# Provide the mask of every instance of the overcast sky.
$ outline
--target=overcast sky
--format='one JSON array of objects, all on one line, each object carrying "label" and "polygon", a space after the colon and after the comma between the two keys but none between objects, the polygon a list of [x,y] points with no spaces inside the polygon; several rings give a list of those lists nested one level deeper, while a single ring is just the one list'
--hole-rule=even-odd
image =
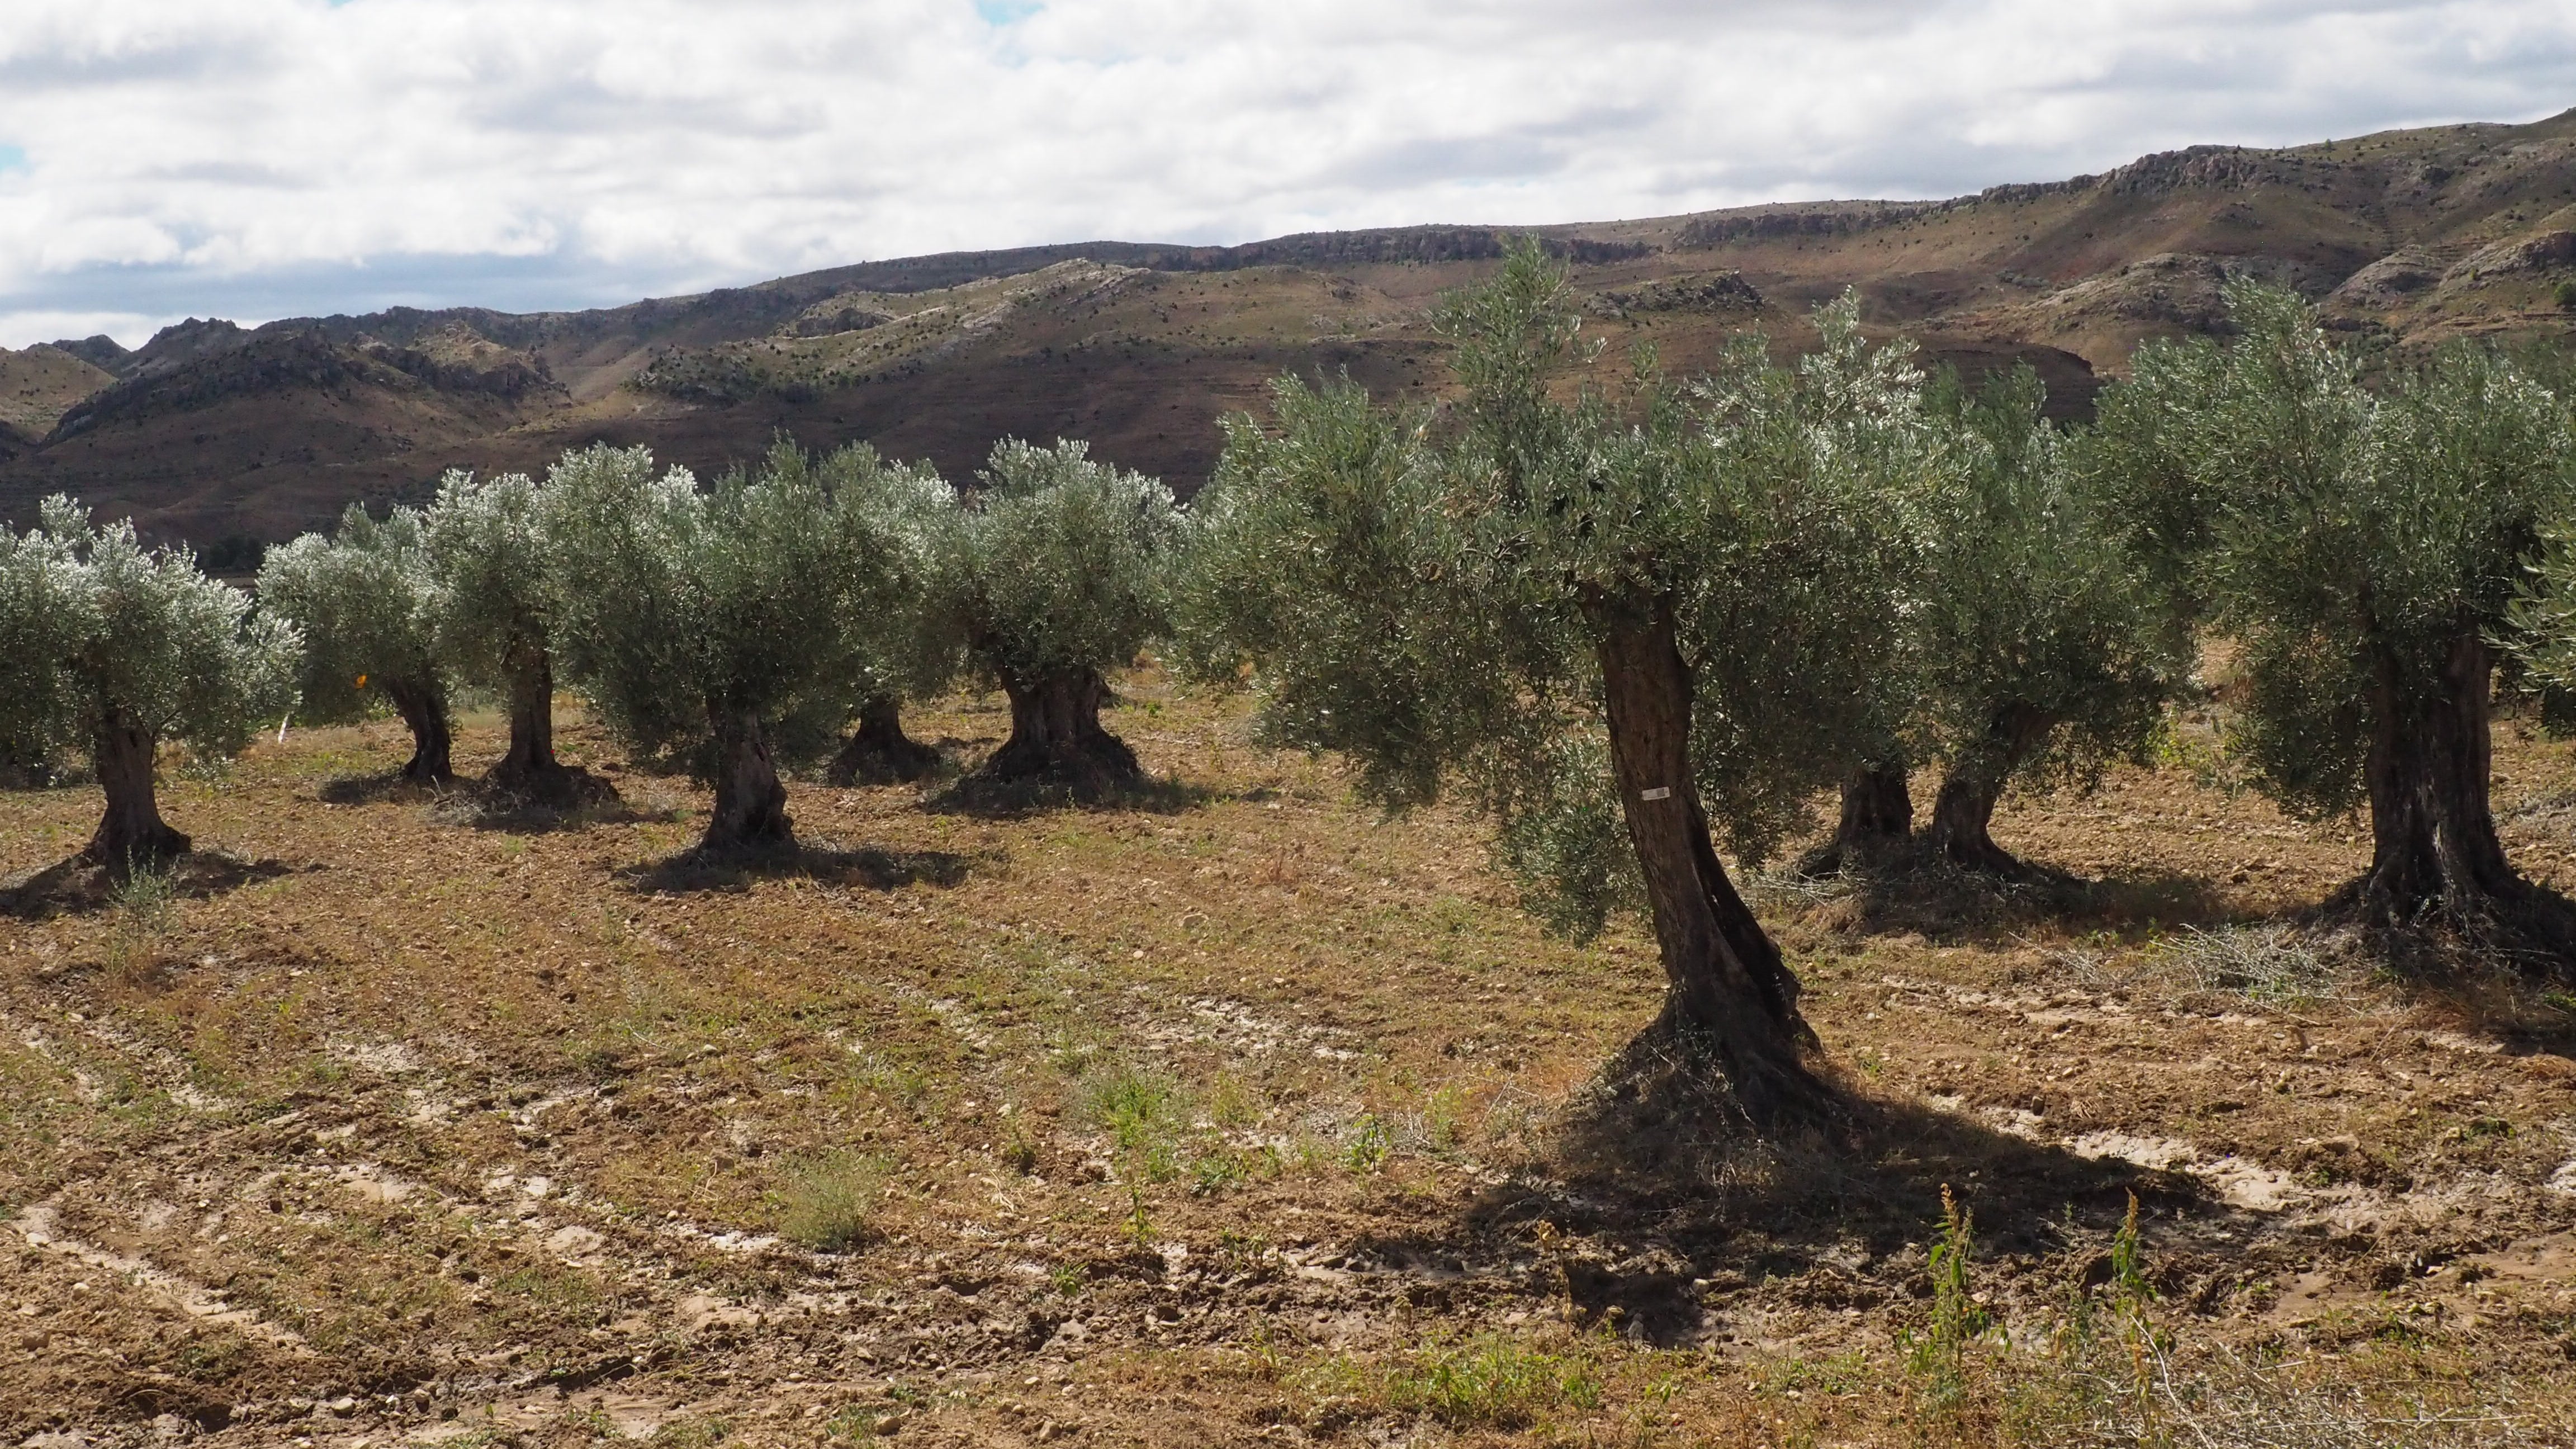
[{"label": "overcast sky", "polygon": [[1302,230],[1430,222],[1536,223],[1660,215],[1772,199],[1939,196],[2108,168],[2145,152],[2200,142],[2284,144],[2453,120],[2527,121],[2576,106],[2576,5],[2566,0],[2237,0],[1440,0],[1272,0],[1258,4],[1154,0],[9,0],[0,27],[0,346],[105,330],[131,345],[183,314],[258,320],[397,304],[590,307],[891,255],[1101,238],[1229,243]]}]

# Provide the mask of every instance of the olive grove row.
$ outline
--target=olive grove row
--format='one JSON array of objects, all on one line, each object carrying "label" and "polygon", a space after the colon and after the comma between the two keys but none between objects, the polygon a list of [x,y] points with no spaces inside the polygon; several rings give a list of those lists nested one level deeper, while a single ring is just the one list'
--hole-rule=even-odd
[{"label": "olive grove row", "polygon": [[[708,849],[790,841],[780,762],[823,762],[841,780],[915,777],[933,758],[901,731],[900,705],[975,678],[1007,691],[1013,733],[967,783],[1102,797],[1141,780],[1134,754],[1100,725],[1110,674],[1153,645],[1186,680],[1254,691],[1268,740],[1352,757],[1366,797],[1399,810],[1460,790],[1495,819],[1498,855],[1552,923],[1583,933],[1624,908],[1652,922],[1672,988],[1662,1028],[1720,1073],[1753,1118],[1799,1117],[1819,1101],[1793,976],[1719,862],[1767,858],[1835,791],[1841,819],[1806,869],[1863,867],[1891,850],[1930,850],[1969,870],[2024,873],[1988,832],[1998,797],[2016,779],[2084,780],[2154,747],[2211,637],[2232,646],[2227,748],[2261,789],[2311,817],[2368,810],[2374,859],[2328,911],[2370,928],[2441,924],[2552,971],[2576,966],[2576,911],[2509,867],[2487,798],[2490,697],[2500,662],[2534,683],[2576,686],[2576,440],[2567,392],[2493,351],[2461,346],[2372,384],[2290,293],[2238,286],[2232,338],[2144,346],[2086,428],[2052,425],[2027,369],[1975,389],[1919,370],[1906,343],[1867,344],[1851,299],[1818,309],[1819,344],[1788,363],[1748,335],[1703,376],[1667,377],[1647,354],[1606,385],[1561,268],[1525,247],[1489,283],[1443,300],[1458,388],[1442,408],[1396,410],[1343,381],[1280,380],[1267,418],[1232,418],[1217,478],[1184,510],[1160,484],[1087,458],[1081,444],[1002,443],[970,489],[853,446],[817,459],[788,444],[708,487],[634,449],[570,452],[541,480],[450,474],[435,501],[272,549],[251,600],[57,500],[35,529],[0,541],[0,761],[90,756],[109,806],[89,853],[110,869],[186,847],[151,806],[152,747],[165,736],[221,755],[267,720],[351,718],[381,699],[411,726],[415,778],[449,778],[449,690],[488,686],[509,700],[510,742],[493,782],[540,796],[600,788],[554,760],[550,701],[569,684],[631,748],[712,782]],[[1941,782],[1919,835],[1908,776],[1930,764]]]}]

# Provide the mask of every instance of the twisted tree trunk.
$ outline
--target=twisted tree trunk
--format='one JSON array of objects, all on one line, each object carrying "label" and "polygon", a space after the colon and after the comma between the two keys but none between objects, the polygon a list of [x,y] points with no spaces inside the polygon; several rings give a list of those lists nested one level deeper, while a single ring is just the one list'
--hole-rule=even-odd
[{"label": "twisted tree trunk", "polygon": [[2520,877],[2510,866],[2495,828],[2490,798],[2492,657],[2479,632],[2467,628],[2454,637],[2437,677],[2411,687],[2396,653],[2383,646],[2374,651],[2374,732],[2364,766],[2372,813],[2373,857],[2368,870],[2329,901],[2321,914],[2376,927],[2410,927],[2439,922],[2562,976],[2576,969],[2576,905]]},{"label": "twisted tree trunk", "polygon": [[402,779],[443,785],[455,779],[452,763],[452,724],[443,687],[435,678],[419,681],[386,679],[385,690],[413,736],[415,751],[400,773]]},{"label": "twisted tree trunk", "polygon": [[522,639],[507,659],[509,742],[505,754],[488,773],[487,782],[518,793],[545,794],[569,773],[555,757],[552,712],[553,682],[550,657],[542,642]]},{"label": "twisted tree trunk", "polygon": [[1629,834],[1641,868],[1668,986],[1665,1018],[1712,1048],[1717,1066],[1750,1118],[1766,1128],[1813,1116],[1826,1094],[1803,1057],[1815,1040],[1796,1007],[1799,983],[1731,883],[1714,850],[1707,819],[1697,798],[1688,750],[1694,685],[1679,649],[1670,606],[1659,601],[1636,618],[1596,610],[1611,754]]},{"label": "twisted tree trunk", "polygon": [[1991,840],[1990,824],[2001,794],[2013,773],[2041,747],[2056,720],[2038,708],[2019,702],[2002,705],[1993,715],[1983,739],[1953,760],[1937,794],[1928,834],[1934,846],[1948,859],[1964,867],[2005,876],[2027,875],[2030,867]]},{"label": "twisted tree trunk", "polygon": [[1800,874],[1824,878],[1890,853],[1911,842],[1913,810],[1906,764],[1900,755],[1882,763],[1864,764],[1841,787],[1839,822],[1831,839],[1797,864]]},{"label": "twisted tree trunk", "polygon": [[700,847],[705,850],[794,848],[793,822],[785,811],[786,796],[757,713],[710,706],[709,717],[716,746],[713,808]]},{"label": "twisted tree trunk", "polygon": [[857,726],[826,769],[827,782],[840,786],[901,783],[921,779],[939,765],[938,750],[908,737],[902,727],[899,702],[894,696],[878,696],[865,701],[859,709]]},{"label": "twisted tree trunk", "polygon": [[1013,710],[1012,735],[976,773],[979,780],[997,783],[1035,783],[1060,787],[1078,796],[1111,795],[1142,784],[1144,775],[1131,748],[1100,725],[1098,712],[1110,697],[1106,682],[1096,670],[1085,667],[1030,676],[1003,670],[1002,681]]},{"label": "twisted tree trunk", "polygon": [[158,812],[155,779],[156,736],[117,707],[106,709],[93,744],[95,768],[105,797],[104,815],[81,857],[105,869],[112,879],[123,879],[139,868],[148,869],[188,853],[191,839],[167,825]]}]

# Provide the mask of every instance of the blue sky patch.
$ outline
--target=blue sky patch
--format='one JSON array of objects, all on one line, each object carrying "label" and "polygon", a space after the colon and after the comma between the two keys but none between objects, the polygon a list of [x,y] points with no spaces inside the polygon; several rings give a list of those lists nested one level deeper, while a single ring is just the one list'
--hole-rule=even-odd
[{"label": "blue sky patch", "polygon": [[998,28],[1014,25],[1044,8],[1040,0],[975,0],[975,8],[978,14],[988,25]]},{"label": "blue sky patch", "polygon": [[0,172],[28,169],[29,165],[27,155],[22,147],[10,144],[0,144]]}]

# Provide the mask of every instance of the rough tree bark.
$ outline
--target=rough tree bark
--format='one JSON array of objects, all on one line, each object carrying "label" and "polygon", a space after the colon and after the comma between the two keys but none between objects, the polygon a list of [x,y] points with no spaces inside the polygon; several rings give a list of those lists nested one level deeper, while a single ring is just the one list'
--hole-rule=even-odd
[{"label": "rough tree bark", "polygon": [[510,731],[507,751],[488,773],[486,782],[517,794],[543,798],[568,793],[578,772],[562,766],[555,755],[552,713],[553,680],[549,652],[540,640],[521,640],[506,661]]},{"label": "rough tree bark", "polygon": [[1997,708],[1982,739],[1953,761],[1939,788],[1927,833],[1932,843],[1948,860],[1967,868],[2005,876],[2022,876],[2031,869],[1992,840],[1989,827],[2001,794],[2011,775],[2043,745],[2055,719],[2035,707],[2017,701]]},{"label": "rough tree bark", "polygon": [[400,773],[401,779],[445,785],[455,779],[452,763],[452,725],[443,688],[436,680],[418,681],[387,679],[385,689],[414,738],[415,752]]},{"label": "rough tree bark", "polygon": [[857,726],[826,769],[827,782],[840,786],[902,783],[921,779],[938,766],[939,756],[937,749],[912,739],[902,729],[899,701],[890,695],[864,701],[859,710]]},{"label": "rough tree bark", "polygon": [[713,809],[700,845],[702,850],[722,850],[792,848],[795,844],[792,822],[785,809],[786,796],[757,713],[711,706],[708,713],[716,747]]},{"label": "rough tree bark", "polygon": [[2490,802],[2492,654],[2478,631],[2465,629],[2455,637],[2437,677],[2411,689],[2394,651],[2378,647],[2374,663],[2374,733],[2364,765],[2372,815],[2373,859],[2367,871],[2330,899],[2320,914],[2376,927],[2409,927],[2439,922],[2563,974],[2576,968],[2576,905],[2514,873],[2497,835]]},{"label": "rough tree bark", "polygon": [[111,878],[123,879],[138,867],[149,868],[186,854],[191,844],[189,837],[168,826],[158,812],[155,785],[156,736],[121,710],[112,707],[105,712],[94,743],[94,763],[106,799],[103,817],[81,858],[105,869]]},{"label": "rough tree bark", "polygon": [[1913,807],[1906,765],[1900,756],[1885,762],[1861,766],[1842,785],[1839,820],[1833,837],[1798,863],[1799,873],[1813,877],[1826,877],[1896,850],[1912,840]]},{"label": "rough tree bark", "polygon": [[995,783],[1035,783],[1059,787],[1079,796],[1110,795],[1136,787],[1145,776],[1131,748],[1101,726],[1098,715],[1110,692],[1098,671],[1079,667],[1030,676],[1004,670],[1001,679],[1012,706],[1013,730],[1007,742],[976,772],[979,780]]},{"label": "rough tree bark", "polygon": [[1688,757],[1694,682],[1677,645],[1670,607],[1658,605],[1633,618],[1597,612],[1604,627],[1596,650],[1604,681],[1610,746],[1630,839],[1638,857],[1669,988],[1664,1017],[1712,1047],[1719,1067],[1749,1117],[1760,1127],[1779,1126],[1814,1115],[1827,1092],[1806,1066],[1805,1052],[1815,1041],[1796,1006],[1799,983],[1737,892],[1717,858]]}]

